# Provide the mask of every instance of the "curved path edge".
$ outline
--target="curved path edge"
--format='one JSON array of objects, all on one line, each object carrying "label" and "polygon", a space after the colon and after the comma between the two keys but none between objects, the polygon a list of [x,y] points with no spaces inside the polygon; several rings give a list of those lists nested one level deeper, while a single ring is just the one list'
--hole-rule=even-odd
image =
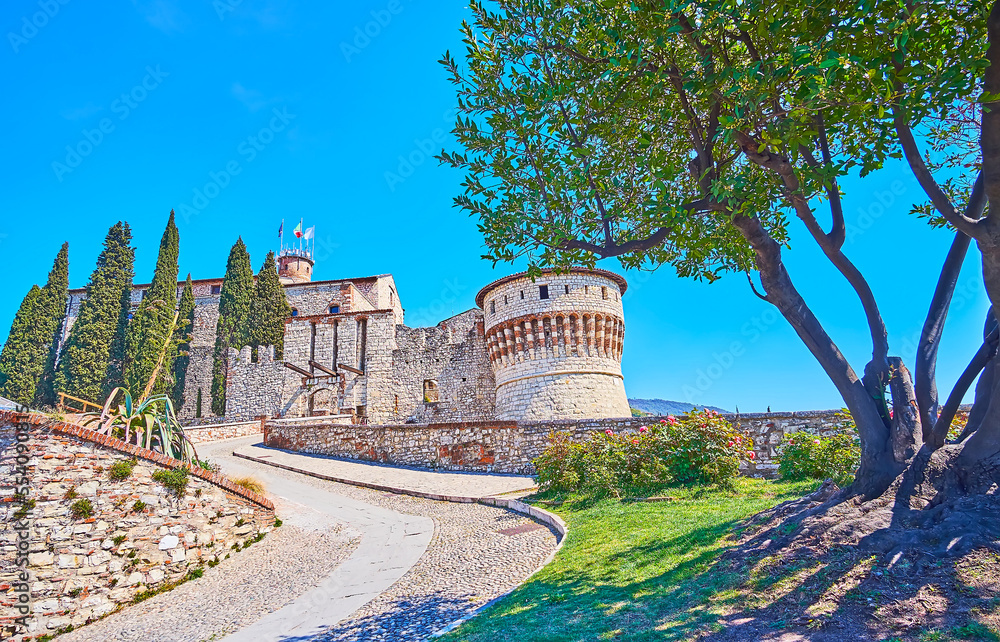
[{"label": "curved path edge", "polygon": [[470,613],[431,634],[432,638],[440,637],[454,630],[513,593],[553,560],[564,544],[568,529],[563,519],[550,512],[514,499],[497,496],[485,496],[479,497],[459,495],[446,495],[424,492],[410,488],[401,488],[336,477],[310,470],[257,457],[244,453],[234,451],[232,456],[287,470],[323,480],[433,500],[460,503],[477,503],[504,509],[526,516],[549,527],[557,533],[558,537],[557,545],[547,557],[526,577],[518,584],[495,598],[478,607]]}]

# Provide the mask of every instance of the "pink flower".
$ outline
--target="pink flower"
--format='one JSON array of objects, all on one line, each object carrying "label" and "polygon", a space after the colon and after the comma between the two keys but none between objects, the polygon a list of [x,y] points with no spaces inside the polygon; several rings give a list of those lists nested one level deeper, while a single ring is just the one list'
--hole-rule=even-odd
[{"label": "pink flower", "polygon": [[819,439],[815,439],[817,440],[814,440],[815,445],[816,444],[820,444],[820,440]]},{"label": "pink flower", "polygon": [[732,447],[734,444],[733,440],[728,443],[728,447]]},{"label": "pink flower", "polygon": [[667,416],[667,420],[671,425],[675,425],[678,423],[676,418],[672,415]]},{"label": "pink flower", "polygon": [[660,422],[661,424],[665,425],[667,424],[667,420],[665,419],[661,419]]},{"label": "pink flower", "polygon": [[612,430],[610,429],[606,429],[605,433],[610,436],[614,434]]},{"label": "pink flower", "polygon": [[752,460],[755,459],[755,453],[752,451],[751,450],[748,454],[750,459]]},{"label": "pink flower", "polygon": [[644,433],[647,432],[648,428],[647,426],[641,426],[639,430],[640,433]]},{"label": "pink flower", "polygon": [[633,444],[638,445],[640,443],[639,439],[633,439],[632,442]]}]

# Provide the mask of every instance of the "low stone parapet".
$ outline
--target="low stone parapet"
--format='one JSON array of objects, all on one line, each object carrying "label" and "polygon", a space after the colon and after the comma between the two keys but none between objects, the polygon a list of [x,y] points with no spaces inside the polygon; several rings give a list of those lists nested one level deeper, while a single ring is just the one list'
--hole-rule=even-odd
[{"label": "low stone parapet", "polygon": [[193,444],[207,443],[229,439],[255,435],[263,433],[263,422],[259,420],[254,421],[212,424],[208,424],[197,426],[185,427],[184,432]]},{"label": "low stone parapet", "polygon": [[[571,434],[576,441],[584,442],[596,431],[634,432],[647,425],[660,421],[660,417],[521,422],[508,421],[367,426],[337,424],[320,418],[295,422],[267,421],[264,426],[264,442],[267,446],[301,452],[392,464],[445,470],[521,474],[534,474],[532,461],[544,451],[552,434],[562,432]],[[802,430],[821,435],[833,433],[842,419],[837,410],[777,413],[759,413],[724,416],[750,434],[755,444],[755,458],[742,470],[745,475],[756,477],[774,477],[777,473],[776,450],[785,434]]]}]

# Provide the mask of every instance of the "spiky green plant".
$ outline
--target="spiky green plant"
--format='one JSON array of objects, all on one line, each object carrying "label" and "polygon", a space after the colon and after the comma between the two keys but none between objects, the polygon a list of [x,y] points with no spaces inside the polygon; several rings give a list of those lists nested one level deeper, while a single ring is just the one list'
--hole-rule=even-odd
[{"label": "spiky green plant", "polygon": [[84,425],[89,427],[97,424],[95,431],[160,453],[191,465],[198,461],[197,453],[176,416],[172,402],[168,395],[155,395],[135,402],[129,392],[122,388],[116,388],[108,398],[101,412],[85,414]]}]

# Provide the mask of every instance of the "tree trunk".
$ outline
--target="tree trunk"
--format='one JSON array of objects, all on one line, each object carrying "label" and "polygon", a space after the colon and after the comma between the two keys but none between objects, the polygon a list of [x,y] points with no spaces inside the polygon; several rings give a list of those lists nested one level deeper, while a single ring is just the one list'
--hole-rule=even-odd
[{"label": "tree trunk", "polygon": [[754,249],[757,266],[768,301],[776,306],[823,368],[840,393],[857,426],[862,446],[861,462],[853,491],[868,497],[875,497],[883,493],[904,467],[896,461],[889,445],[890,432],[883,419],[875,399],[869,394],[861,380],[795,288],[782,262],[780,246],[770,236],[756,218],[734,213],[733,223]]},{"label": "tree trunk", "polygon": [[909,371],[899,357],[890,357],[889,362],[891,370],[890,389],[892,394],[893,408],[891,439],[893,458],[897,464],[904,464],[910,461],[919,449],[922,442],[921,424],[915,395]]}]

